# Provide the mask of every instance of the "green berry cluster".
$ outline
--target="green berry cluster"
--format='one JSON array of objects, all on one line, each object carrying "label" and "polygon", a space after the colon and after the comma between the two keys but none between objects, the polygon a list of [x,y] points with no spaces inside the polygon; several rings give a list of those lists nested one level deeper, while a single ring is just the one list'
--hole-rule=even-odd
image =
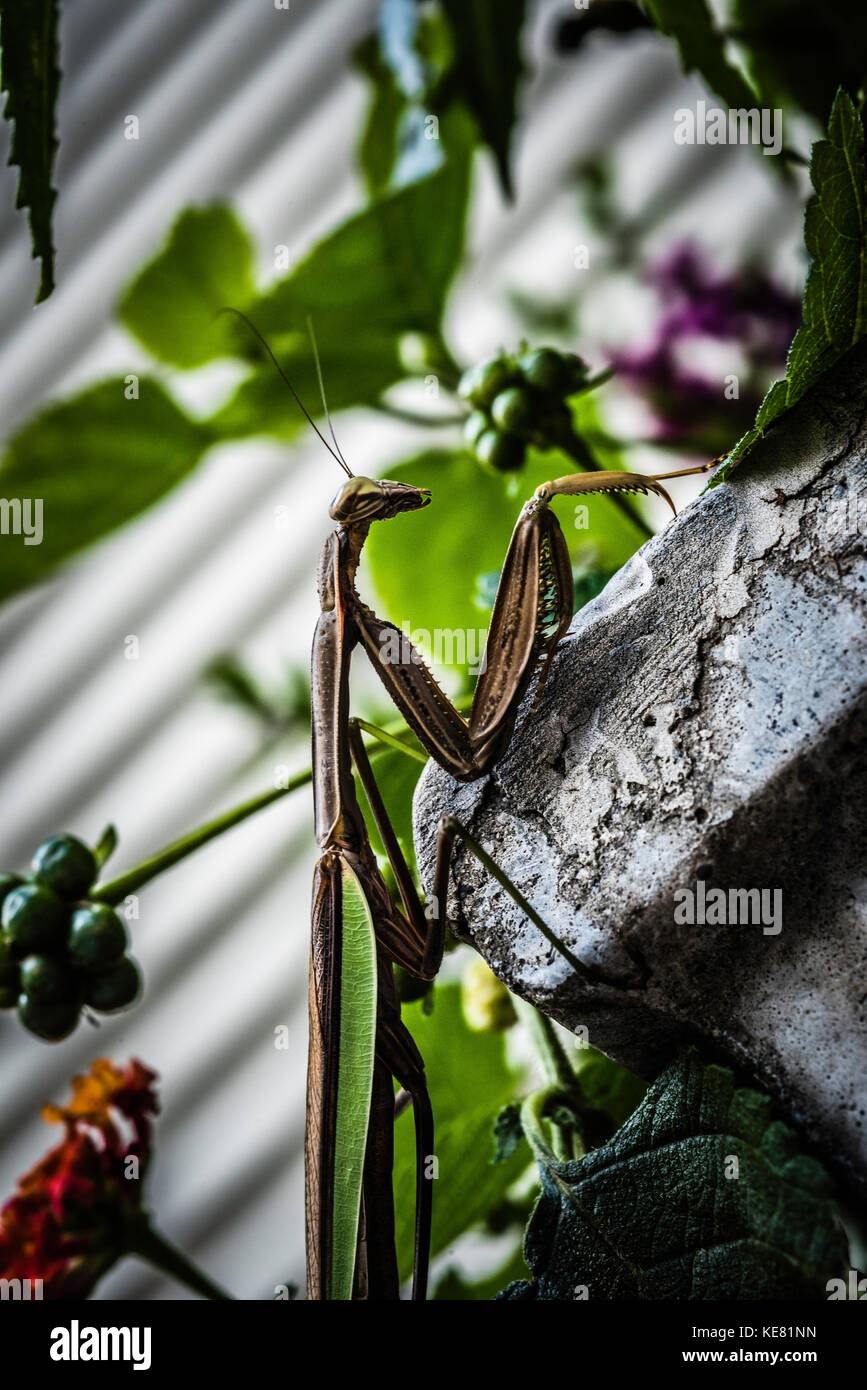
[{"label": "green berry cluster", "polygon": [[556,433],[569,425],[569,414],[564,401],[584,384],[587,378],[587,365],[576,355],[543,346],[515,357],[500,353],[467,370],[459,383],[458,394],[474,408],[465,425],[465,439],[480,462],[501,472],[516,471],[524,465],[527,444],[548,447]]},{"label": "green berry cluster", "polygon": [[84,1005],[106,1014],[130,1005],[139,993],[141,982],[138,966],[125,952],[129,941],[124,923],[109,906],[85,900],[98,874],[97,860],[92,850],[76,837],[64,833],[43,841],[32,858],[30,876],[0,873],[0,1009],[16,1008],[23,1026],[43,1040],[58,1041],[73,1033]]}]

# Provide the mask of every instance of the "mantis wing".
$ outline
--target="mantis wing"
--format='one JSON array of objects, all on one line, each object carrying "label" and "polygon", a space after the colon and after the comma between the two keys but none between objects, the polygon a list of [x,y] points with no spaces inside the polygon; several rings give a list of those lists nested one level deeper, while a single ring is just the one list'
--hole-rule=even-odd
[{"label": "mantis wing", "polygon": [[360,880],[345,858],[320,867],[314,897],[314,934],[311,968],[311,1027],[308,1072],[308,1240],[311,1277],[308,1297],[329,1300],[352,1300],[374,1067],[377,1017],[377,956],[373,920]]}]

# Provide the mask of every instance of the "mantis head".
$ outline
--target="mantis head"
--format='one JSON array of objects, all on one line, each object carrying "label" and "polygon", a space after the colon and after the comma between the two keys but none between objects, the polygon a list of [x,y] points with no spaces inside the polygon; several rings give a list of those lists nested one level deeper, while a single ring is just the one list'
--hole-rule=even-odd
[{"label": "mantis head", "polygon": [[427,506],[431,499],[430,491],[407,484],[386,480],[375,480],[362,476],[354,476],[343,485],[330,506],[330,516],[336,521],[350,526],[358,523],[390,518],[402,512],[416,510]]}]

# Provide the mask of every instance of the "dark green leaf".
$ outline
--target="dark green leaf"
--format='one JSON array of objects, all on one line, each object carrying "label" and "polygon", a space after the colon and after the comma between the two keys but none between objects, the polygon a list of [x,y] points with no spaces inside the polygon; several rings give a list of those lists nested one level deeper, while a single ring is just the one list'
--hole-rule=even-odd
[{"label": "dark green leaf", "polygon": [[848,94],[840,90],[835,101],[826,138],[814,143],[811,160],[811,177],[815,193],[808,204],[805,217],[805,242],[811,261],[804,292],[802,326],[798,329],[788,354],[786,379],[773,384],[759,410],[754,427],[738,441],[722,468],[714,476],[713,485],[723,481],[765,431],[813,385],[867,330],[867,173],[864,132],[860,116]]},{"label": "dark green leaf", "polygon": [[414,0],[381,0],[379,15],[379,35],[381,56],[403,97],[412,100],[422,97],[428,88],[429,75],[418,46],[419,36],[423,18],[421,6]]},{"label": "dark green leaf", "polygon": [[510,142],[516,115],[516,91],[523,71],[521,40],[526,8],[525,0],[501,0],[494,6],[487,0],[441,0],[454,32],[455,62],[455,77],[463,99],[476,118],[483,138],[494,154],[503,191],[510,199],[513,194],[510,166]]},{"label": "dark green leaf", "polygon": [[46,299],[54,289],[54,249],[52,239],[52,216],[56,193],[51,182],[57,143],[55,124],[55,113],[60,77],[57,61],[58,0],[0,0],[0,86],[7,95],[4,116],[14,123],[9,163],[19,165],[20,173],[16,206],[28,208],[33,256],[41,261],[41,275],[37,303]]},{"label": "dark green leaf", "polygon": [[252,248],[246,232],[231,209],[221,204],[184,211],[172,227],[166,246],[134,280],[119,303],[119,314],[124,324],[157,359],[182,368],[195,368],[221,356],[238,354],[237,323],[219,312],[223,307],[246,308],[253,296]]},{"label": "dark green leaf", "polygon": [[379,34],[368,37],[356,51],[356,63],[375,86],[359,148],[360,163],[372,193],[398,188],[428,174],[440,166],[444,157],[437,124],[441,115],[447,124],[453,118],[448,108],[455,94],[451,83],[442,80],[452,66],[451,33],[441,12],[423,8],[413,0],[383,0],[379,11]]},{"label": "dark green leaf", "polygon": [[685,73],[697,70],[712,91],[722,98],[729,108],[752,108],[755,104],[755,96],[737,68],[733,67],[725,56],[724,37],[715,30],[707,0],[643,0],[644,7],[658,29],[676,41]]},{"label": "dark green leaf", "polygon": [[0,551],[0,600],[46,576],[64,559],[143,512],[190,472],[211,440],[207,430],[189,419],[156,381],[142,377],[138,382],[139,399],[127,399],[124,379],[106,381],[70,400],[48,408],[25,426],[8,444],[0,468],[0,493],[6,498],[42,503],[42,538],[39,544],[26,544],[24,535],[6,537]]},{"label": "dark green leaf", "polygon": [[529,1284],[510,1285],[502,1298],[573,1299],[586,1289],[590,1299],[711,1299],[826,1298],[825,1281],[848,1269],[848,1254],[829,1178],[818,1162],[800,1153],[794,1133],[772,1117],[771,1099],[753,1090],[737,1088],[729,1070],[704,1064],[691,1048],[664,1072],[610,1143],[573,1162],[558,1162],[539,1136],[529,1135],[541,1164],[542,1193],[525,1238],[525,1254],[535,1279]]},{"label": "dark green leaf", "polygon": [[279,712],[263,690],[253,673],[234,652],[224,652],[211,659],[204,673],[205,677],[215,694],[258,720],[269,728],[279,723]]},{"label": "dark green leaf", "polygon": [[520,1119],[520,1108],[515,1104],[509,1104],[502,1109],[497,1116],[494,1125],[494,1135],[495,1147],[493,1161],[498,1163],[507,1160],[516,1150],[523,1136],[523,1131]]},{"label": "dark green leaf", "polygon": [[366,315],[372,314],[379,332],[437,331],[445,295],[457,268],[462,248],[472,140],[465,115],[455,112],[445,135],[450,158],[437,173],[377,200],[324,239],[290,275],[265,294],[254,306],[256,322],[265,334],[304,330],[307,316],[313,316],[317,338],[326,338],[338,326],[344,335],[353,333]]},{"label": "dark green leaf", "polygon": [[374,87],[358,150],[359,163],[370,193],[374,195],[384,190],[388,185],[397,157],[399,124],[407,104],[392,71],[381,56],[379,42],[377,36],[369,36],[356,51],[355,58],[356,65],[369,79]]},{"label": "dark green leaf", "polygon": [[818,6],[811,0],[735,0],[732,26],[745,53],[748,69],[765,107],[796,105],[826,125],[838,85],[856,95],[867,71],[867,7],[853,4],[851,0],[825,0]]},{"label": "dark green leaf", "polygon": [[826,139],[814,144],[811,160],[811,178],[817,195],[809,202],[805,218],[805,244],[812,260],[805,287],[803,311],[804,322],[795,337],[787,363],[787,407],[793,404],[824,371],[867,332],[867,175],[864,134],[860,116],[848,94],[841,92],[834,105]]},{"label": "dark green leaf", "polygon": [[[436,1126],[434,1149],[439,1172],[434,1184],[432,1254],[438,1253],[490,1213],[527,1166],[527,1151],[515,1153],[506,1163],[492,1164],[492,1126],[497,1113],[513,1096],[520,1077],[508,1062],[503,1034],[471,1032],[463,1018],[458,984],[436,985],[433,1011],[426,1017],[421,1003],[404,1006],[403,1017],[424,1058]],[[415,1147],[411,1112],[404,1113],[395,1124],[395,1163],[396,1235],[401,1279],[408,1278],[412,1268],[415,1179]]]}]

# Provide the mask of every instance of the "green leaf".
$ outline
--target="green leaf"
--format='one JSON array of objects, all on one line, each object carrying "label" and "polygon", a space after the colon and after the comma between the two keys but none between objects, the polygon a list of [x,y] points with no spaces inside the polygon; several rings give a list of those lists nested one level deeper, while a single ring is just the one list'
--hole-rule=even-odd
[{"label": "green leaf", "polygon": [[18,165],[20,170],[16,208],[28,208],[33,257],[41,260],[41,275],[37,303],[47,299],[54,287],[54,249],[52,239],[52,216],[56,193],[51,182],[57,145],[55,115],[60,77],[57,61],[58,0],[0,0],[0,88],[7,93],[4,117],[14,123],[9,163]]},{"label": "green leaf", "polygon": [[[500,1164],[492,1164],[493,1148],[492,1126],[497,1113],[512,1097],[521,1077],[508,1063],[503,1034],[471,1032],[463,1017],[458,984],[436,985],[433,1011],[426,1017],[421,1003],[404,1006],[403,1019],[424,1056],[435,1122],[434,1148],[439,1174],[434,1184],[433,1206],[432,1255],[439,1253],[490,1212],[527,1167],[526,1149]],[[396,1237],[401,1280],[409,1277],[412,1267],[415,1179],[415,1147],[412,1116],[408,1110],[395,1124],[395,1157]]]},{"label": "green leaf", "polygon": [[[372,528],[365,547],[365,559],[385,616],[418,638],[418,644],[443,665],[468,674],[481,655],[489,614],[478,606],[481,576],[501,570],[509,541],[524,500],[542,483],[567,471],[562,456],[529,450],[527,463],[512,486],[506,477],[487,471],[468,453],[432,449],[404,463],[384,465],[383,472],[390,478],[431,489],[432,506]],[[576,527],[576,520],[583,517],[568,500],[556,499],[555,505],[570,552],[611,571],[619,567],[645,539],[606,497],[586,499],[589,527]]]},{"label": "green leaf", "polygon": [[816,193],[807,208],[805,219],[805,244],[812,261],[805,288],[803,312],[805,321],[795,337],[787,364],[787,407],[794,403],[823,372],[867,332],[867,179],[864,132],[860,117],[849,95],[842,91],[836,100],[829,123],[828,138],[814,144],[811,160],[811,177]]},{"label": "green leaf", "polygon": [[596,1049],[585,1045],[577,1049],[572,1058],[582,1096],[589,1106],[601,1111],[617,1126],[622,1125],[636,1109],[646,1094],[647,1086],[641,1079]]},{"label": "green leaf", "polygon": [[294,271],[255,303],[256,322],[265,334],[304,329],[307,316],[312,315],[318,339],[339,328],[351,337],[360,325],[356,316],[372,314],[379,332],[437,331],[445,296],[461,257],[471,152],[470,133],[466,117],[458,113],[448,124],[448,161],[435,174],[379,199],[326,237]]},{"label": "green leaf", "polygon": [[[472,147],[466,114],[453,110],[446,129],[448,160],[433,174],[381,197],[318,244],[290,275],[246,307],[250,317],[267,337],[303,400],[314,410],[320,394],[306,327],[308,316],[314,324],[330,409],[335,410],[358,404],[373,404],[383,391],[406,374],[400,356],[401,337],[408,333],[428,333],[438,338],[445,297],[462,256]],[[299,428],[300,415],[270,362],[253,372],[212,422],[222,434],[293,433]]]},{"label": "green leaf", "polygon": [[417,0],[381,0],[379,11],[379,49],[382,60],[392,74],[397,87],[406,100],[420,99],[427,92],[432,74],[419,48],[423,25],[429,22]]},{"label": "green leaf", "polygon": [[117,846],[118,842],[118,834],[116,828],[113,824],[109,824],[104,829],[98,841],[94,847],[93,852],[97,867],[100,873]]},{"label": "green leaf", "polygon": [[358,158],[369,192],[374,195],[384,190],[388,184],[397,158],[399,124],[406,107],[406,100],[395,79],[394,73],[381,55],[379,41],[375,34],[367,37],[357,49],[354,55],[355,64],[372,83],[373,92],[358,148]]},{"label": "green leaf", "polygon": [[513,192],[510,164],[510,142],[516,115],[516,90],[522,74],[521,39],[526,9],[525,0],[501,0],[494,6],[487,0],[441,0],[454,32],[455,62],[454,76],[466,105],[477,119],[482,136],[494,155],[504,195],[511,199]]},{"label": "green leaf", "polygon": [[157,501],[191,471],[211,439],[207,430],[189,419],[155,380],[142,377],[138,381],[139,399],[126,399],[124,379],[108,380],[67,401],[52,406],[29,422],[8,444],[0,468],[0,496],[42,505],[42,538],[39,544],[27,544],[25,535],[5,537],[0,552],[0,600],[47,576],[60,562],[133,518]]},{"label": "green leaf", "polygon": [[867,330],[867,172],[864,131],[860,117],[849,95],[841,89],[835,100],[826,137],[813,145],[810,170],[815,194],[808,204],[805,216],[805,242],[811,261],[804,292],[802,326],[798,329],[788,354],[786,379],[772,385],[759,410],[754,427],[738,441],[720,470],[713,476],[713,486],[724,480],[764,432],[812,386],[841,356],[861,339]]},{"label": "green leaf", "polygon": [[245,308],[253,298],[252,249],[249,237],[231,209],[221,204],[184,211],[172,226],[166,246],[137,276],[120,300],[119,314],[123,323],[156,358],[177,367],[192,369],[225,355],[238,355],[234,321],[218,314],[223,307]]},{"label": "green leaf", "polygon": [[253,672],[236,653],[230,651],[218,654],[210,662],[204,672],[205,678],[217,696],[260,721],[265,728],[270,729],[280,725],[280,714],[262,688]]},{"label": "green leaf", "polygon": [[359,160],[371,193],[398,188],[434,171],[443,162],[443,142],[432,127],[431,118],[435,113],[450,122],[452,113],[445,114],[456,93],[453,84],[446,78],[453,61],[451,33],[442,12],[424,9],[413,0],[382,0],[379,11],[378,33],[365,39],[355,52],[355,63],[374,85],[374,92],[359,146]]},{"label": "green leaf", "polygon": [[534,1281],[511,1286],[500,1296],[507,1299],[573,1299],[584,1286],[590,1299],[713,1299],[824,1298],[826,1279],[848,1269],[848,1254],[829,1177],[817,1161],[800,1153],[794,1132],[772,1117],[771,1099],[753,1090],[737,1088],[728,1069],[704,1065],[695,1050],[689,1049],[655,1082],[636,1111],[608,1143],[576,1161],[557,1162],[538,1130],[523,1124],[538,1157],[543,1190],[525,1237],[525,1253]]},{"label": "green leaf", "polygon": [[657,28],[676,41],[684,72],[698,71],[710,89],[725,101],[729,108],[752,108],[756,101],[755,95],[737,68],[733,67],[725,56],[724,39],[715,29],[707,0],[643,0],[643,6]]},{"label": "green leaf", "polygon": [[325,1296],[330,1300],[351,1300],[352,1296],[365,1156],[376,1046],[377,998],[377,954],[373,921],[361,883],[345,859],[341,863],[342,881],[341,938],[341,976],[345,986],[341,991],[339,1037],[338,1097],[334,1144],[334,1179],[332,1201],[332,1239],[330,1277]]}]

